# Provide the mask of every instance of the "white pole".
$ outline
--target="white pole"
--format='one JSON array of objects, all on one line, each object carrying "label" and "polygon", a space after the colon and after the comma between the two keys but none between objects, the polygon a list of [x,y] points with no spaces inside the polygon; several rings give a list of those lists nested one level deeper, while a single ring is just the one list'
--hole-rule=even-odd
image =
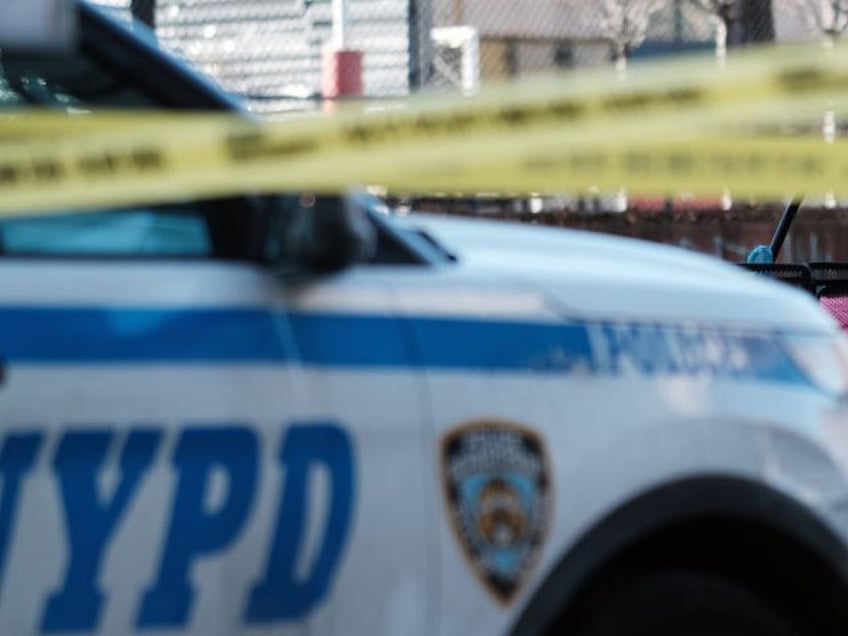
[{"label": "white pole", "polygon": [[332,45],[335,50],[346,50],[346,38],[348,27],[348,0],[332,0]]}]

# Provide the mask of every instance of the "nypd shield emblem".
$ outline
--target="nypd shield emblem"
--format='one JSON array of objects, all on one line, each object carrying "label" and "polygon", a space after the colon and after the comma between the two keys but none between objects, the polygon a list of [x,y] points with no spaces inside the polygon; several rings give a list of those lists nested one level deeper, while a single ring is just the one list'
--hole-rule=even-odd
[{"label": "nypd shield emblem", "polygon": [[484,422],[464,426],[446,435],[442,445],[442,465],[448,512],[462,549],[477,575],[493,595],[504,604],[514,598],[536,561],[547,532],[550,501],[550,480],[547,460],[541,439],[530,431],[514,425],[500,422]]}]

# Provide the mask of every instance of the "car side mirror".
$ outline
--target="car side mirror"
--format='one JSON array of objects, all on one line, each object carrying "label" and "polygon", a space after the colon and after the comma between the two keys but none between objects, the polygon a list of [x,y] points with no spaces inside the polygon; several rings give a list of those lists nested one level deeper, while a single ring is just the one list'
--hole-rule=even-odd
[{"label": "car side mirror", "polygon": [[335,196],[305,194],[295,197],[285,197],[273,228],[270,234],[269,256],[271,261],[285,268],[292,268],[317,273],[331,273],[340,271],[356,263],[368,260],[376,250],[376,232],[361,201],[353,195]]}]

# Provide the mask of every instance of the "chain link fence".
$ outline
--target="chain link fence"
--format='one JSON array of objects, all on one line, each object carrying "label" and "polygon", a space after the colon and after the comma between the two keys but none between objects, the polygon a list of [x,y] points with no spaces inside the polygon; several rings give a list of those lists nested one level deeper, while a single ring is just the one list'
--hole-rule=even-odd
[{"label": "chain link fence", "polygon": [[[348,98],[383,101],[422,91],[461,91],[471,94],[487,83],[516,77],[582,67],[617,66],[620,72],[644,59],[696,52],[724,57],[731,48],[761,42],[821,41],[848,33],[848,0],[91,0],[152,26],[160,43],[216,80],[222,87],[243,97],[254,111],[275,114],[317,109],[340,93]],[[392,200],[396,206],[460,214],[489,215],[578,226],[582,219],[612,219],[612,225],[592,228],[676,243],[739,261],[752,244],[768,238],[774,210],[760,202],[736,201],[729,192],[708,200],[684,196],[632,199],[624,192],[591,191],[550,197],[439,197]],[[827,246],[818,229],[809,234],[809,256],[844,253],[844,246]],[[848,203],[829,196],[807,197],[807,204],[848,211]],[[690,225],[692,213],[702,220],[703,233],[674,235],[671,229]],[[716,233],[710,223],[740,209],[747,213]],[[338,82],[341,61],[359,82]],[[734,235],[739,224],[751,229],[751,236]],[[651,235],[651,228],[662,228],[667,235]],[[630,224],[618,228],[622,218]]]},{"label": "chain link fence", "polygon": [[[475,90],[483,83],[511,77],[585,66],[616,64],[622,67],[634,59],[692,51],[715,51],[720,57],[728,47],[759,41],[790,41],[839,36],[848,27],[848,0],[97,0],[101,4],[152,25],[161,44],[217,80],[225,88],[246,98],[254,110],[270,112],[317,107],[324,97],[342,94],[385,99],[425,89]],[[333,56],[339,50],[354,53],[346,57]],[[355,82],[346,81],[345,74],[355,74]]]}]

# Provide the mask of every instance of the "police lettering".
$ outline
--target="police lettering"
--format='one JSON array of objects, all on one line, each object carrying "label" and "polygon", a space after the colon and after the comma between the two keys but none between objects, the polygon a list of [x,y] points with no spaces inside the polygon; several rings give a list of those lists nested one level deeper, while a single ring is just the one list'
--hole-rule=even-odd
[{"label": "police lettering", "polygon": [[[111,428],[73,428],[64,432],[49,457],[38,458],[49,446],[44,432],[9,433],[0,443],[0,581],[4,577],[26,481],[48,469],[57,492],[67,549],[64,571],[57,589],[47,591],[40,625],[42,633],[96,631],[110,598],[99,580],[112,543],[151,470],[164,462],[175,475],[175,488],[161,494],[162,503],[170,510],[155,576],[141,593],[134,625],[140,629],[177,629],[189,624],[199,591],[192,585],[191,570],[197,563],[225,552],[237,540],[249,522],[263,480],[283,484],[264,562],[251,587],[244,591],[244,623],[258,625],[302,619],[328,596],[352,523],[355,480],[353,449],[349,435],[336,424],[325,422],[294,423],[283,436],[272,474],[262,475],[261,451],[257,432],[242,423],[235,422],[185,428],[178,435],[173,452],[164,458],[166,429],[158,427],[135,428],[123,433]],[[295,568],[307,528],[317,523],[323,538],[311,571],[305,574]],[[310,504],[310,474],[318,468],[329,474],[329,505],[316,507]],[[207,495],[215,474],[226,476],[227,491],[210,510]],[[99,483],[106,472],[116,476],[113,486],[103,493]],[[311,519],[317,508],[323,517]]]},{"label": "police lettering", "polygon": [[602,372],[615,374],[632,373],[648,376],[663,375],[714,376],[726,376],[737,377],[754,373],[750,352],[758,344],[769,345],[768,341],[760,343],[740,335],[717,330],[659,326],[661,325],[605,323],[594,327],[593,339],[599,367]]}]

